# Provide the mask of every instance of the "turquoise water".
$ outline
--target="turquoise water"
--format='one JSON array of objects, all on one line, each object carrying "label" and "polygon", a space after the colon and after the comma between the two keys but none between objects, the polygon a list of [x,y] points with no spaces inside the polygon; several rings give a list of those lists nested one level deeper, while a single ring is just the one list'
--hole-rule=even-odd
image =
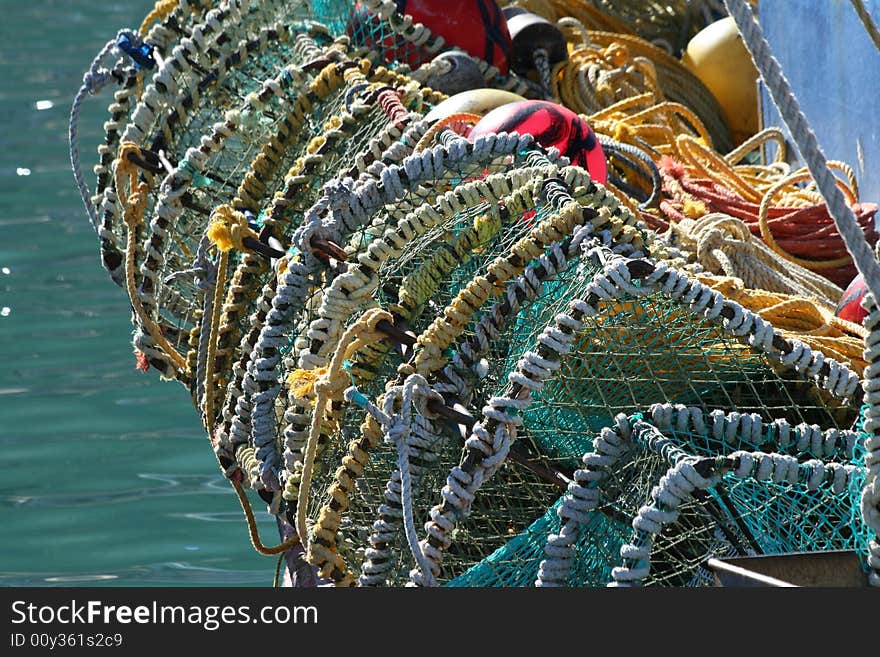
[{"label": "turquoise water", "polygon": [[[153,4],[152,0],[38,0],[18,2],[3,1],[0,21],[0,429],[0,586],[94,585],[171,586],[271,585],[275,562],[252,551],[236,496],[222,479],[189,396],[179,384],[159,381],[155,372],[137,372],[130,344],[130,309],[123,290],[114,285],[99,264],[97,239],[84,212],[68,165],[67,126],[71,102],[93,56],[122,27],[136,28]],[[109,88],[98,98],[88,98],[81,124],[81,147],[86,167],[90,169],[112,92]],[[267,543],[278,535],[266,516],[261,527]]]}]

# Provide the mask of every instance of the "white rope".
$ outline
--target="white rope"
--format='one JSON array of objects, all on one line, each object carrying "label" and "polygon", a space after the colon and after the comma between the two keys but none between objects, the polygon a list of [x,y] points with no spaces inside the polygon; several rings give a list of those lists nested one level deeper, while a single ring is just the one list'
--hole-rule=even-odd
[{"label": "white rope", "polygon": [[[632,523],[634,530],[633,538],[619,550],[624,564],[611,570],[613,580],[608,586],[638,586],[650,573],[650,557],[655,536],[667,525],[677,521],[679,507],[692,499],[694,491],[710,488],[720,481],[724,473],[714,467],[708,476],[699,475],[694,465],[701,459],[681,452],[681,456],[651,491],[652,502],[640,508]],[[734,451],[728,457],[738,464],[730,473],[740,479],[752,478],[756,481],[770,481],[803,487],[806,491],[815,491],[826,485],[834,495],[842,495],[864,468],[850,464],[828,463],[816,459],[800,462],[793,456],[775,453]],[[645,434],[654,434],[649,440],[662,442],[666,440],[656,428],[645,423],[637,423],[633,428],[634,433],[641,433],[640,442],[646,442]]]},{"label": "white rope", "polygon": [[[383,428],[385,441],[395,445],[398,453],[397,465],[400,478],[400,499],[404,529],[408,544],[420,572],[422,585],[436,587],[437,583],[432,570],[432,564],[426,557],[419,543],[414,521],[413,506],[413,476],[410,460],[412,416],[412,409],[416,409],[421,417],[428,417],[427,405],[431,399],[442,402],[442,397],[431,389],[424,377],[418,374],[413,374],[407,377],[402,386],[396,386],[387,392],[384,398],[382,410],[370,402],[354,387],[347,389],[344,394],[346,400],[363,406]],[[400,399],[400,413],[394,413],[394,405]],[[368,578],[368,583],[373,583],[372,578]]]},{"label": "white rope", "polygon": [[[773,56],[768,43],[750,7],[745,0],[724,0],[763,79],[773,100],[822,196],[826,201],[831,216],[868,290],[874,299],[880,298],[880,267],[834,177],[827,165],[826,159],[788,82],[784,76],[780,64]],[[876,509],[880,501],[880,487],[875,476],[869,474],[865,484],[862,507],[864,518],[876,535],[880,537],[880,512]],[[880,586],[880,571],[874,569],[870,580],[873,585]],[[871,378],[866,370],[865,379]]]},{"label": "white rope", "polygon": [[98,233],[99,228],[96,210],[82,172],[78,147],[78,125],[81,106],[87,95],[97,95],[110,81],[115,73],[120,73],[125,63],[125,59],[120,59],[112,70],[103,66],[103,62],[106,57],[118,49],[116,43],[122,38],[128,38],[133,43],[140,43],[140,37],[132,30],[124,29],[118,32],[116,37],[106,43],[93,60],[74,99],[71,110],[69,125],[69,155],[74,177],[82,200],[94,230]]}]

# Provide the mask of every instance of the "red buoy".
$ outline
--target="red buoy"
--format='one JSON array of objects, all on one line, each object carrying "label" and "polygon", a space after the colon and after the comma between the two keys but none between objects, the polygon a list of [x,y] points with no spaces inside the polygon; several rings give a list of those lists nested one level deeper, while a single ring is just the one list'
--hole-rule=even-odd
[{"label": "red buoy", "polygon": [[476,124],[469,135],[471,139],[484,134],[495,132],[516,132],[520,134],[531,134],[540,145],[546,148],[555,147],[574,164],[587,169],[594,181],[605,184],[607,177],[607,168],[604,154],[595,134],[588,124],[577,114],[564,106],[546,101],[526,100],[500,106],[487,114]]},{"label": "red buoy", "polygon": [[[398,12],[412,17],[414,23],[422,23],[433,35],[443,37],[445,49],[456,47],[498,68],[502,74],[507,74],[513,47],[511,38],[503,15],[495,0],[395,0]],[[384,31],[378,17],[369,12],[358,1],[352,17],[350,31],[356,43],[378,50],[386,62],[396,60],[407,64],[414,69],[432,59],[437,53],[431,54],[391,32],[386,25]]]},{"label": "red buoy", "polygon": [[852,281],[846,289],[835,311],[835,316],[840,318],[861,325],[867,313],[861,306],[861,302],[864,297],[867,290],[864,279],[860,273]]}]

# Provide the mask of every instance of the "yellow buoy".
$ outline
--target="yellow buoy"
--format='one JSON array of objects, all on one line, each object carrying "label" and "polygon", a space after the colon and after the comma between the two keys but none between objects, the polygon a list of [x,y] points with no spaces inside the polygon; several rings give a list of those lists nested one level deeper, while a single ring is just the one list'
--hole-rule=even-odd
[{"label": "yellow buoy", "polygon": [[481,88],[462,92],[454,95],[441,102],[428,113],[425,118],[429,121],[439,120],[451,115],[461,113],[484,115],[499,106],[518,101],[525,100],[522,96],[503,90],[487,88]]},{"label": "yellow buoy", "polygon": [[737,29],[733,17],[727,17],[709,25],[691,39],[682,58],[682,63],[703,82],[718,100],[733,134],[734,142],[738,145],[758,131],[757,71]]}]

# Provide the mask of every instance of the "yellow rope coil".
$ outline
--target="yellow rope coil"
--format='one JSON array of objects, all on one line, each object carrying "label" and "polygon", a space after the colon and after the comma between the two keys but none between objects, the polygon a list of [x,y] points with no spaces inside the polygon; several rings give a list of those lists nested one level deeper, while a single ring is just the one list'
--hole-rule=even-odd
[{"label": "yellow rope coil", "polygon": [[[773,251],[792,262],[813,271],[820,271],[849,265],[852,261],[849,255],[834,259],[821,261],[799,258],[788,253],[778,245],[769,227],[768,218],[771,201],[784,189],[796,183],[813,179],[807,170],[801,169],[793,174],[783,178],[774,184],[768,189],[760,200],[758,219],[760,231],[762,238]],[[847,202],[851,204],[857,202],[857,192],[851,182],[849,186],[838,178],[836,182],[847,198]],[[836,165],[853,181],[852,171],[847,168],[839,167],[841,163],[829,162],[829,165]]]}]

